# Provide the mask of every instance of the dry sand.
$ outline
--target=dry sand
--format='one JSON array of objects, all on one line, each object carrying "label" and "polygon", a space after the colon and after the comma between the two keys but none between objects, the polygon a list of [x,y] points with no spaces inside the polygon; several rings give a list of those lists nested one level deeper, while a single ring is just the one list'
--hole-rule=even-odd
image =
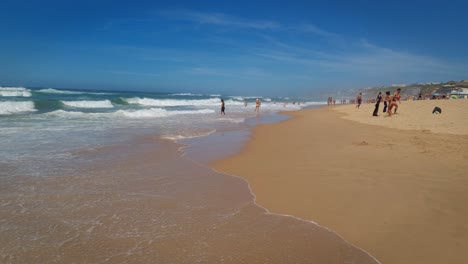
[{"label": "dry sand", "polygon": [[[468,100],[402,102],[398,115],[391,117],[372,117],[373,104],[365,104],[358,110],[351,105],[304,110],[290,113],[294,118],[281,123],[262,125],[254,129],[251,139],[239,154],[212,164],[215,169],[243,177],[248,180],[257,198],[258,203],[275,213],[288,214],[314,221],[335,231],[353,244],[367,251],[385,264],[418,263],[465,263],[468,258],[468,159]],[[431,115],[434,106],[440,106],[444,112],[440,115]]]},{"label": "dry sand", "polygon": [[[375,104],[365,104],[361,105],[360,109],[355,108],[355,105],[347,105],[334,108],[336,110],[345,114],[344,118],[362,123],[374,125],[379,125],[392,128],[408,130],[429,130],[434,133],[440,133],[462,135],[468,134],[468,100],[462,99],[457,100],[436,100],[414,101],[402,101],[399,107],[401,111],[397,111],[397,115],[388,116],[382,112],[384,106],[382,102],[380,105],[380,117],[386,118],[379,118],[371,117]],[[442,115],[432,114],[432,110],[437,106],[442,109]]]}]

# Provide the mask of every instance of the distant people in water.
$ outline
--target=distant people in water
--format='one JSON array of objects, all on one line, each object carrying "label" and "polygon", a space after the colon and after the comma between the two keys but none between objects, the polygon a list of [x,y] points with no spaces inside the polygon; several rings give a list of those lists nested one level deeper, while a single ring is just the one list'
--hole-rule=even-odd
[{"label": "distant people in water", "polygon": [[356,99],[357,105],[356,103],[356,108],[357,108],[359,109],[362,102],[362,93],[359,93]]},{"label": "distant people in water", "polygon": [[225,115],[225,103],[223,99],[221,99],[221,115]]},{"label": "distant people in water", "polygon": [[373,116],[378,116],[379,105],[382,99],[382,97],[381,92],[379,92],[376,98],[376,102],[375,107],[373,114]]},{"label": "distant people in water", "polygon": [[256,104],[255,111],[258,112],[259,112],[260,107],[261,103],[260,99],[257,98],[256,100]]},{"label": "distant people in water", "polygon": [[248,100],[244,99],[244,106],[247,107],[247,101]]}]

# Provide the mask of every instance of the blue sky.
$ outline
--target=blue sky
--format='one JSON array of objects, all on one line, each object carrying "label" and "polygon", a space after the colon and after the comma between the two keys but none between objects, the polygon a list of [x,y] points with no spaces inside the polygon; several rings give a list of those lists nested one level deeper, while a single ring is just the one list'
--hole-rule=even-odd
[{"label": "blue sky", "polygon": [[304,95],[320,90],[335,90],[402,83],[441,81],[468,79],[468,20],[466,16],[468,1],[284,1],[186,1],[50,1],[2,0],[0,4],[0,84],[64,88],[105,89],[235,94],[290,95]]}]

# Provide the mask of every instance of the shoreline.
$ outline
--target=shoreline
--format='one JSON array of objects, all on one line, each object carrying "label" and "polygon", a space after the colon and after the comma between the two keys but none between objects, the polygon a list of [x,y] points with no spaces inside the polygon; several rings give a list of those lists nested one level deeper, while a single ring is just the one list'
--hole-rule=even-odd
[{"label": "shoreline", "polygon": [[[449,199],[463,197],[467,181],[463,174],[468,168],[462,163],[464,155],[468,155],[462,148],[468,141],[467,135],[452,135],[434,134],[427,131],[400,130],[350,121],[340,111],[355,106],[346,105],[283,113],[294,117],[283,122],[255,127],[249,141],[239,153],[225,159],[213,162],[211,166],[218,171],[242,177],[247,180],[260,206],[274,213],[289,215],[314,222],[335,232],[355,246],[364,250],[384,263],[409,263],[413,262],[436,263],[450,258],[454,262],[465,258],[463,250],[468,245],[455,236],[468,237],[464,223],[468,212],[458,210],[459,202],[445,213],[436,212]],[[431,164],[436,160],[438,151],[445,155],[441,162],[460,162],[461,168],[453,169],[451,165],[430,165],[428,169],[412,163]],[[447,223],[447,230],[437,230],[434,238],[427,234],[436,229],[431,217],[439,218],[439,223]],[[443,150],[438,146],[431,146],[432,140],[440,140],[450,146],[457,146],[457,140],[462,142],[453,150]],[[444,235],[445,231],[455,229],[462,227],[459,235]],[[405,116],[411,105],[404,102],[399,111]],[[449,180],[441,179],[438,174],[450,173]],[[399,164],[393,173],[388,161]],[[454,254],[443,253],[433,254],[444,248]],[[433,190],[444,193],[431,198]],[[441,240],[445,242],[427,242],[432,240]],[[372,115],[368,110],[360,109],[368,114]],[[354,132],[355,128],[359,130],[358,136]],[[431,181],[424,179],[428,174]],[[419,208],[411,212],[412,207]],[[314,128],[314,124],[322,128]],[[346,137],[346,133],[354,135]],[[415,252],[407,252],[416,248]],[[456,218],[451,222],[450,217]]]}]

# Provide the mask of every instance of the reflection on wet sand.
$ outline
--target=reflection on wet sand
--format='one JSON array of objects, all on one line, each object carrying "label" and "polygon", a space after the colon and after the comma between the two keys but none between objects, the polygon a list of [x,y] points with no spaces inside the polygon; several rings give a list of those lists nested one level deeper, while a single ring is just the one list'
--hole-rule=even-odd
[{"label": "reflection on wet sand", "polygon": [[110,157],[88,167],[83,167],[79,173],[57,177],[35,178],[28,177],[0,178],[0,263],[48,263],[52,262],[69,263],[76,261],[84,263],[311,263],[377,263],[371,256],[347,243],[335,234],[314,224],[291,217],[270,214],[256,205],[247,183],[242,179],[221,174],[180,155],[179,146],[171,142],[145,138],[128,144],[103,148],[99,154]]}]

